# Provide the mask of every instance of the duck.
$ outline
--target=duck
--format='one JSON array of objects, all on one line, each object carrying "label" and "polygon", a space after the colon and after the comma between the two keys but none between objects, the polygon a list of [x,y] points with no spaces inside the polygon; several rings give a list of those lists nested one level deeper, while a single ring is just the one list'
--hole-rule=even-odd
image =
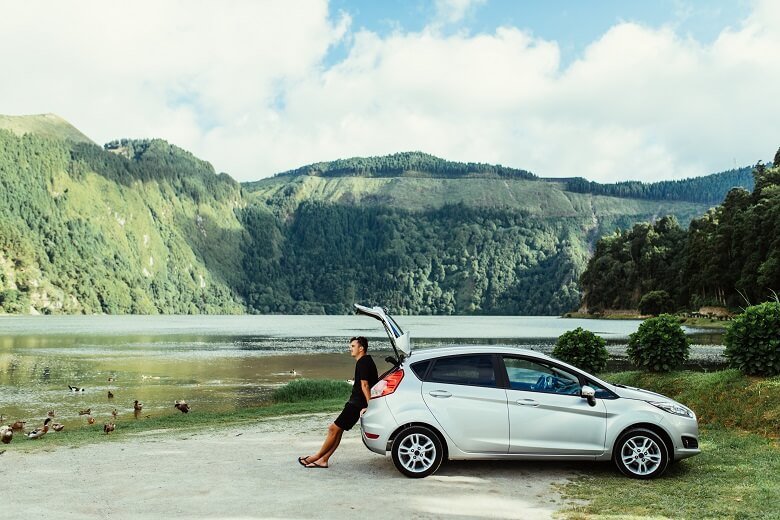
[{"label": "duck", "polygon": [[87,420],[88,424],[90,424],[90,425],[95,423],[95,419],[94,418],[90,416]]},{"label": "duck", "polygon": [[177,409],[183,413],[188,413],[190,409],[188,404],[183,400],[176,400],[174,405],[176,409]]},{"label": "duck", "polygon": [[53,410],[49,410],[47,414],[48,417],[55,417],[55,411]]},{"label": "duck", "polygon": [[111,413],[115,421],[118,414],[118,412],[116,408],[114,408]]},{"label": "duck", "polygon": [[293,369],[288,372],[291,376],[297,376],[300,374],[294,369]]},{"label": "duck", "polygon": [[111,423],[105,423],[103,428],[106,435],[114,431],[115,429],[115,425],[112,421]]},{"label": "duck", "polygon": [[107,394],[108,399],[110,399],[114,398],[114,394],[109,390]]},{"label": "duck", "polygon": [[143,406],[144,405],[137,400],[134,400],[134,411],[139,412],[142,410]]},{"label": "duck", "polygon": [[0,441],[5,444],[9,444],[13,437],[13,429],[9,426],[2,426],[0,429]]},{"label": "duck", "polygon": [[51,418],[47,418],[44,422],[43,426],[26,433],[26,437],[29,439],[39,439],[47,433],[49,429],[49,423],[51,422]]},{"label": "duck", "polygon": [[84,392],[85,389],[83,387],[79,387],[68,385],[69,388],[71,392]]},{"label": "duck", "polygon": [[53,423],[52,422],[51,428],[56,432],[62,431],[64,429],[65,425],[60,423],[55,423],[57,422]]},{"label": "duck", "polygon": [[19,431],[23,430],[26,423],[26,421],[20,421],[18,420],[12,424],[11,425],[11,429],[14,431]]},{"label": "duck", "polygon": [[89,409],[81,410],[77,413],[80,415],[90,415],[91,411],[91,408],[87,408]]}]

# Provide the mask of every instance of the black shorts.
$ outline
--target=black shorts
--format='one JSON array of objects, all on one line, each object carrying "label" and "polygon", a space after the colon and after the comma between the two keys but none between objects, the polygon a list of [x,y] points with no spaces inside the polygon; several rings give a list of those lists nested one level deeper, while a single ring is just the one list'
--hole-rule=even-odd
[{"label": "black shorts", "polygon": [[351,429],[359,420],[361,408],[351,402],[347,402],[345,405],[343,410],[334,422],[340,428],[347,431]]}]

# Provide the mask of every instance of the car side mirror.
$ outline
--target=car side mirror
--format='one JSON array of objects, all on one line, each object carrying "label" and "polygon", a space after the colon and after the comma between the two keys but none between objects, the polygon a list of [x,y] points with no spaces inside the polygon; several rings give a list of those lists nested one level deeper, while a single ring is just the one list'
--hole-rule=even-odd
[{"label": "car side mirror", "polygon": [[581,397],[587,399],[589,405],[592,407],[596,405],[595,390],[591,387],[583,384],[581,391]]}]

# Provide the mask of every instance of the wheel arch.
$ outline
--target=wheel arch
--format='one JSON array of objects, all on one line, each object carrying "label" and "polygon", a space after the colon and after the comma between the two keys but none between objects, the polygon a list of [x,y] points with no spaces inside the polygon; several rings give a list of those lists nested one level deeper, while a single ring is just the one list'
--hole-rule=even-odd
[{"label": "wheel arch", "polygon": [[622,429],[620,433],[615,438],[615,440],[612,444],[610,452],[611,456],[614,457],[617,440],[621,438],[624,434],[630,430],[638,428],[649,430],[658,435],[664,443],[667,450],[667,455],[670,462],[674,460],[675,456],[675,447],[670,435],[665,429],[656,424],[650,423],[640,422],[629,425]]},{"label": "wheel arch", "polygon": [[448,460],[449,450],[448,442],[446,438],[438,428],[428,423],[419,421],[415,422],[411,422],[401,425],[393,431],[388,440],[388,451],[390,451],[395,440],[401,432],[409,428],[417,426],[424,427],[432,431],[438,437],[443,449],[443,460]]}]

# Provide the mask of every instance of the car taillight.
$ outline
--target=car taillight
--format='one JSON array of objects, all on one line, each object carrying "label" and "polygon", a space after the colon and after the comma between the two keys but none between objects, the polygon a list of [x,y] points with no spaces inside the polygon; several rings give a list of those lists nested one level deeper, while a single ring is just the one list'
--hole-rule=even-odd
[{"label": "car taillight", "polygon": [[392,394],[397,388],[404,376],[404,371],[400,369],[391,373],[374,385],[371,389],[371,399],[382,397]]}]

